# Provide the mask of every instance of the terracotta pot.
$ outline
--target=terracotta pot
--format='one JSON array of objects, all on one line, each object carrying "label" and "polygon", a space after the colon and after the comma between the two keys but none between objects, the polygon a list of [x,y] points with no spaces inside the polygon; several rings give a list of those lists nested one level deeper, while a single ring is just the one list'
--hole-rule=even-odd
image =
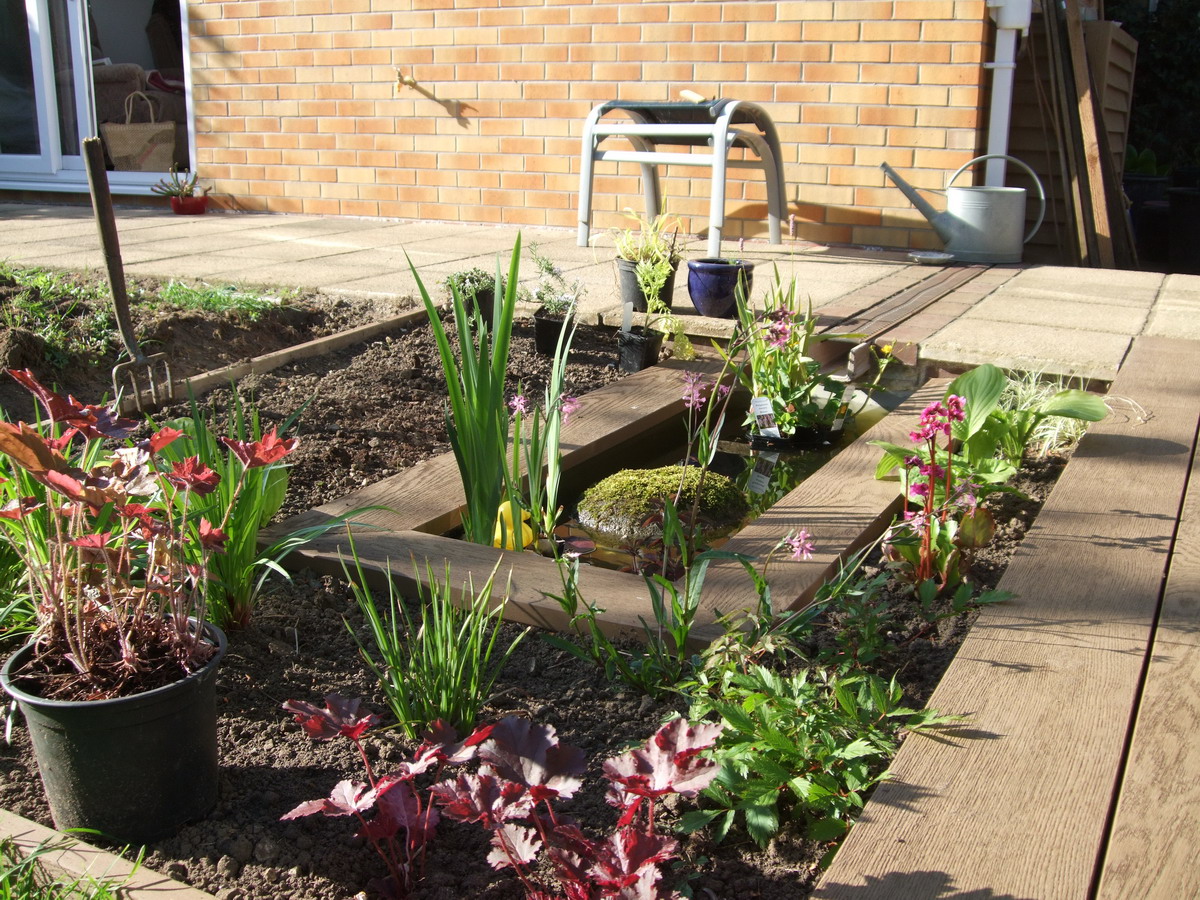
[{"label": "terracotta pot", "polygon": [[171,208],[176,214],[185,215],[200,215],[206,212],[209,199],[208,195],[195,195],[190,197],[180,196],[173,196],[169,197]]}]

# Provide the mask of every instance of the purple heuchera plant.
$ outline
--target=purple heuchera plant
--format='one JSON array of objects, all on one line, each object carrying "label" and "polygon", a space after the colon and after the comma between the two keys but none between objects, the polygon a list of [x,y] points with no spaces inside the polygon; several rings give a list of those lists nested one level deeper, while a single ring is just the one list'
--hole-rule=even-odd
[{"label": "purple heuchera plant", "polygon": [[[419,879],[425,844],[431,839],[440,816],[480,825],[492,833],[489,862],[495,869],[513,867],[530,900],[622,898],[641,900],[676,896],[661,885],[660,864],[674,858],[677,842],[654,831],[655,802],[671,793],[691,798],[710,783],[717,773],[717,765],[699,754],[713,745],[722,728],[717,724],[690,725],[680,718],[662,727],[646,744],[606,761],[603,770],[611,785],[605,799],[622,812],[613,833],[598,841],[554,809],[554,800],[570,798],[581,787],[586,761],[582,750],[560,742],[553,727],[512,716],[476,730],[463,741],[445,723],[435,723],[410,761],[389,776],[375,777],[359,740],[377,718],[358,714],[359,701],[330,695],[324,710],[295,700],[284,704],[312,738],[325,741],[341,734],[357,746],[368,776],[368,784],[342,780],[327,799],[305,802],[284,816],[284,820],[319,813],[329,816],[356,816],[361,824],[359,834],[368,839],[388,864],[389,879],[375,885],[386,897],[400,897]],[[555,872],[559,884],[551,889],[537,881],[529,868],[543,854]],[[444,768],[474,760],[480,761],[477,770],[437,782]],[[412,784],[416,776],[432,770],[435,775],[426,803]]]}]

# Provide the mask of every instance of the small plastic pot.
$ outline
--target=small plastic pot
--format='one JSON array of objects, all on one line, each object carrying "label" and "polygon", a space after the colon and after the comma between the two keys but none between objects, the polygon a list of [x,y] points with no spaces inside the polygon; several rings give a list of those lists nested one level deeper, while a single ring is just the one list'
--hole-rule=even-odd
[{"label": "small plastic pot", "polygon": [[534,333],[535,349],[538,354],[553,357],[556,350],[560,335],[569,322],[568,318],[545,315],[540,309],[534,315]]},{"label": "small plastic pot", "polygon": [[651,330],[648,334],[642,326],[634,326],[630,332],[617,331],[618,355],[618,370],[627,373],[635,373],[656,364],[661,350],[664,336],[661,332]]}]

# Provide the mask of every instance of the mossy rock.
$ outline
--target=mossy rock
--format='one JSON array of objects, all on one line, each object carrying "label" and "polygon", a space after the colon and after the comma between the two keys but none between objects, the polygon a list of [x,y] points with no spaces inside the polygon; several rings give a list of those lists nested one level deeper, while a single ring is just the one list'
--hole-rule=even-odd
[{"label": "mossy rock", "polygon": [[[680,491],[677,507],[682,515],[691,511],[700,482],[701,471],[698,467],[668,466],[655,469],[628,469],[620,471],[598,482],[585,492],[578,503],[578,519],[584,527],[621,543],[629,543],[661,536],[662,528],[653,515],[661,509],[662,501]],[[704,478],[699,507],[703,538],[710,540],[734,530],[748,515],[749,507],[743,494],[729,478],[709,471]]]}]

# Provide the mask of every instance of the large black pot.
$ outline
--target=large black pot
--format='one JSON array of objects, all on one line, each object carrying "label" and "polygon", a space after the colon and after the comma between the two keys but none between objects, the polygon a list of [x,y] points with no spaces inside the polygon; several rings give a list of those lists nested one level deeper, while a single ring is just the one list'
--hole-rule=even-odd
[{"label": "large black pot", "polygon": [[1200,274],[1200,188],[1175,187],[1168,189],[1169,203],[1169,271],[1173,273]]},{"label": "large black pot", "polygon": [[534,313],[534,329],[535,349],[538,354],[553,357],[555,353],[561,333],[567,327],[569,319],[565,317],[547,315],[540,309]]},{"label": "large black pot", "polygon": [[752,287],[754,262],[740,260],[730,260],[715,258],[706,258],[688,261],[688,291],[693,304],[701,315],[718,318],[734,317],[736,305],[736,289],[739,281],[743,281],[745,296],[748,301]]},{"label": "large black pot", "polygon": [[128,697],[91,701],[48,700],[29,693],[13,683],[34,649],[28,644],[11,656],[0,671],[0,686],[18,702],[28,725],[37,764],[56,828],[91,828],[120,843],[143,844],[169,837],[187,823],[205,817],[217,803],[219,778],[215,689],[217,670],[226,648],[225,634],[210,624],[205,632],[218,649],[205,667],[173,684]]},{"label": "large black pot", "polygon": [[[646,312],[648,308],[647,297],[643,293],[638,283],[636,271],[637,263],[624,259],[617,259],[618,282],[621,304],[632,303],[634,311],[641,312]],[[676,269],[672,268],[671,272],[659,293],[658,300],[669,310],[672,306],[672,299],[676,274]]]},{"label": "large black pot", "polygon": [[627,373],[635,373],[656,364],[660,353],[664,337],[662,333],[652,329],[648,333],[640,326],[633,326],[631,332],[617,331],[618,351],[618,370]]}]

